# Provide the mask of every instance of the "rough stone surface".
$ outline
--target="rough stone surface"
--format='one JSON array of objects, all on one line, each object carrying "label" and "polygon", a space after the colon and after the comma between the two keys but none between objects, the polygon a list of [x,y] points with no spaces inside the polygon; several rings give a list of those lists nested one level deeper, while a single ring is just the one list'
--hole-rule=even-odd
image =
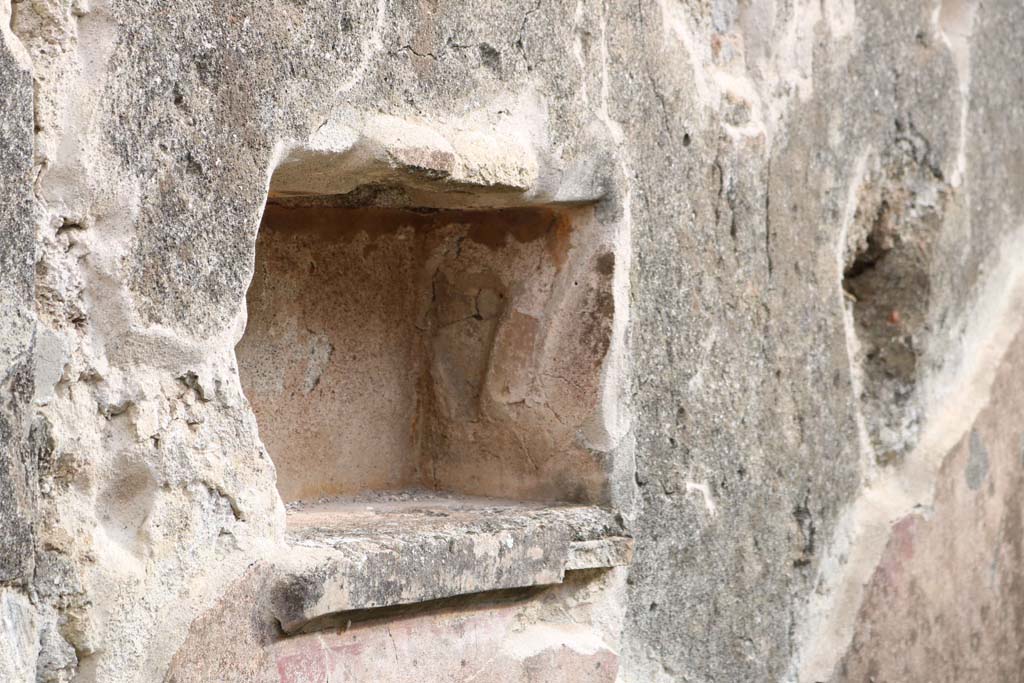
[{"label": "rough stone surface", "polygon": [[35,560],[38,480],[36,470],[37,453],[31,437],[32,405],[35,389],[34,337],[35,249],[32,197],[33,119],[32,81],[29,60],[9,29],[10,7],[0,8],[0,151],[0,262],[0,680],[29,681],[35,677],[38,645],[35,609],[29,600]]},{"label": "rough stone surface", "polygon": [[36,476],[29,436],[34,383],[33,343],[34,339],[34,270],[35,248],[31,190],[32,168],[32,85],[28,62],[20,45],[8,30],[9,7],[0,13],[0,148],[4,150],[0,165],[0,326],[0,490],[0,586],[13,583],[23,584],[31,578],[33,567]]},{"label": "rough stone surface", "polygon": [[27,598],[12,589],[0,587],[0,625],[4,638],[0,646],[0,674],[3,680],[16,681],[31,681],[35,676],[39,651],[39,641],[34,611]]},{"label": "rough stone surface", "polygon": [[[1018,336],[1024,321],[1024,40],[1024,9],[1014,0],[908,0],[898,3],[839,0],[645,0],[627,2],[336,0],[177,0],[0,0],[0,630],[0,679],[20,681],[435,680],[685,682],[902,679],[1005,681],[1019,665],[1019,476]],[[418,484],[477,494],[596,503],[636,545],[631,566],[569,573],[565,584],[369,616],[352,627],[284,637],[269,598],[290,547],[284,499]],[[440,317],[466,318],[438,352],[417,356],[434,370],[402,384],[343,353],[361,334],[343,314],[344,330],[294,329],[296,345],[246,335],[247,307],[270,287],[256,247],[262,219],[276,211],[411,211],[419,217],[510,210],[584,212],[589,227],[549,246],[440,265],[447,281],[414,287]],[[323,291],[342,308],[352,287],[378,288],[373,249],[398,247],[362,228],[343,254],[310,243],[294,268],[362,263]],[[265,418],[276,412],[296,422],[314,394],[323,437],[302,442]],[[253,315],[253,332],[285,309],[307,303],[290,296]],[[380,353],[431,328],[414,326],[369,348]],[[605,549],[574,549],[570,565],[608,561]],[[537,324],[516,318],[509,300],[544,309]],[[261,391],[245,374],[252,357],[269,376]],[[531,299],[528,284],[565,289]],[[424,452],[443,467],[424,478]],[[334,467],[322,478],[304,462]]]},{"label": "rough stone surface", "polygon": [[344,612],[419,603],[453,596],[561,583],[568,569],[603,569],[630,564],[632,542],[611,514],[597,507],[514,503],[416,492],[395,497],[378,495],[355,500],[331,500],[316,504],[293,506],[288,516],[288,553],[278,563],[281,575],[271,590],[271,611],[286,633],[315,630],[320,621]]}]

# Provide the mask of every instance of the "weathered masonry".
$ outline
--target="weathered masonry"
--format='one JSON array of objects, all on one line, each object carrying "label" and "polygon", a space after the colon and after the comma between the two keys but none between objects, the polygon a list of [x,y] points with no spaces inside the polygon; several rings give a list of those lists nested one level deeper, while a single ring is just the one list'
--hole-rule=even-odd
[{"label": "weathered masonry", "polygon": [[349,139],[353,130],[327,124],[309,144],[289,151],[274,172],[258,236],[253,282],[248,291],[246,331],[236,350],[241,380],[277,473],[277,487],[287,507],[288,547],[272,610],[286,633],[352,618],[347,612],[562,582],[566,571],[626,566],[633,545],[610,506],[615,454],[600,448],[605,431],[603,380],[614,332],[615,231],[595,215],[602,195],[527,195],[534,169],[525,150],[509,155],[519,142],[458,132],[453,146],[442,133],[417,124],[390,119],[372,121],[356,140],[334,150],[324,140]]},{"label": "weathered masonry", "polygon": [[1024,669],[1024,79],[1024,7],[1019,0],[575,0],[0,0],[0,683],[623,683],[1016,681]]}]

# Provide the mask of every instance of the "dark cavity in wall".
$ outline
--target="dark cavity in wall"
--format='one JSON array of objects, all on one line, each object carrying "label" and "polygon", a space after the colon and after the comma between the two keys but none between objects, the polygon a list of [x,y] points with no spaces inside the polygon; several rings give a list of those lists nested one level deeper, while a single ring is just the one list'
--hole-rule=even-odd
[{"label": "dark cavity in wall", "polygon": [[862,378],[862,408],[877,460],[883,465],[900,460],[915,444],[920,430],[919,376],[928,333],[934,254],[949,190],[939,173],[926,162],[922,146],[910,135],[899,137],[861,187],[857,211],[849,233],[843,288],[851,304],[856,334],[859,345],[857,360]]}]

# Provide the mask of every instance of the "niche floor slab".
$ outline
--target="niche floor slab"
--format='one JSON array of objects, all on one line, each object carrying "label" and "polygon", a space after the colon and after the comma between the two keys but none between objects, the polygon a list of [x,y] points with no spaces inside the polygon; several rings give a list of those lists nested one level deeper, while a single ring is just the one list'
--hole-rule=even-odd
[{"label": "niche floor slab", "polygon": [[271,596],[272,611],[286,633],[314,630],[332,618],[347,612],[411,604],[474,593],[561,583],[566,571],[627,565],[631,558],[632,544],[613,512],[596,506],[529,503],[424,492],[403,492],[328,499],[312,503],[293,503],[288,506],[287,557],[282,558]]}]

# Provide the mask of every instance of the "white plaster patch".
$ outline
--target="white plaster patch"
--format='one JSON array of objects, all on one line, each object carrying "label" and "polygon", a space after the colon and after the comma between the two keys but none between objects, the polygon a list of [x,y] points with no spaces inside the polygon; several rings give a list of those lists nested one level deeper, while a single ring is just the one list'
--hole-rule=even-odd
[{"label": "white plaster patch", "polygon": [[47,405],[53,396],[55,386],[60,380],[64,371],[64,366],[67,360],[67,350],[61,337],[53,333],[49,328],[38,327],[34,346],[35,360],[34,374],[35,390],[34,400],[37,405]]},{"label": "white plaster patch", "polygon": [[697,492],[701,494],[705,508],[711,517],[717,516],[717,507],[709,487],[707,483],[701,482],[686,481],[685,485],[687,493]]},{"label": "white plaster patch", "polygon": [[502,650],[516,660],[524,660],[548,650],[566,648],[583,655],[592,655],[609,648],[596,630],[583,624],[545,624],[541,623],[530,626],[507,639]]}]

